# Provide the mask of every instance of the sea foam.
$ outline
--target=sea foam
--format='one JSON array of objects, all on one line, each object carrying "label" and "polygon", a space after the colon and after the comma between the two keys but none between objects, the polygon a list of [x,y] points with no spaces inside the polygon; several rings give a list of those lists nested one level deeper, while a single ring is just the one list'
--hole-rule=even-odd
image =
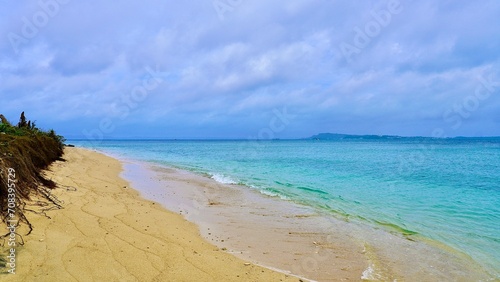
[{"label": "sea foam", "polygon": [[237,184],[239,183],[231,178],[231,177],[223,175],[224,174],[215,173],[213,174],[212,174],[211,178],[217,182],[223,184]]}]

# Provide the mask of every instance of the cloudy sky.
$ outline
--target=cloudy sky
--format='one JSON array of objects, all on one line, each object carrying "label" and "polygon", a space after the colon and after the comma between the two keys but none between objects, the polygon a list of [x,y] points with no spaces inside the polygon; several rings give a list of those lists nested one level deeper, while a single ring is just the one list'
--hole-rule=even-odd
[{"label": "cloudy sky", "polygon": [[12,1],[0,0],[0,112],[16,122],[22,110],[42,128],[52,128],[70,138],[137,138],[282,138],[305,137],[321,132],[439,136],[500,136],[500,2],[495,0],[465,1],[441,0],[404,1],[268,0],[124,1],[70,0]]}]

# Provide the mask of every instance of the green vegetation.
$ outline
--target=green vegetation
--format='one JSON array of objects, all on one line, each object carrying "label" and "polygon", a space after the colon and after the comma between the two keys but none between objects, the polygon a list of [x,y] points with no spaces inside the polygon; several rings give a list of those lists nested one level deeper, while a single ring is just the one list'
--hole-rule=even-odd
[{"label": "green vegetation", "polygon": [[43,169],[45,169],[53,162],[57,160],[62,160],[64,144],[64,138],[54,132],[54,130],[45,131],[38,128],[34,122],[27,120],[23,112],[17,125],[12,125],[2,114],[0,116],[0,216],[3,222],[7,223],[9,214],[8,209],[9,192],[8,186],[9,180],[9,169],[15,169],[15,206],[15,216],[19,220],[18,225],[24,223],[28,225],[29,229],[28,234],[31,232],[32,228],[28,220],[24,215],[26,203],[33,196],[40,196],[58,206],[57,200],[51,195],[50,190],[56,186],[54,182],[45,178],[42,174]]}]

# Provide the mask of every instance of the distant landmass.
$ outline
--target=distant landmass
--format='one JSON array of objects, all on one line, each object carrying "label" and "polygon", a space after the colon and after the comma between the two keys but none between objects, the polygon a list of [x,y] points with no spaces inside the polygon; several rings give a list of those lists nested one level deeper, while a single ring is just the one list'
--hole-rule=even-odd
[{"label": "distant landmass", "polygon": [[[382,140],[405,139],[436,139],[431,137],[425,137],[419,136],[409,137],[390,135],[353,135],[349,134],[329,133],[320,133],[305,139],[316,140],[342,140],[346,139],[361,140],[378,140],[382,139]],[[469,137],[457,136],[459,137],[445,138],[446,139],[457,139],[478,140],[495,140],[500,137]]]},{"label": "distant landmass", "polygon": [[332,140],[351,139],[399,139],[404,138],[406,137],[387,135],[352,135],[348,134],[328,133],[319,133],[319,134],[312,136],[306,139],[321,140]]}]

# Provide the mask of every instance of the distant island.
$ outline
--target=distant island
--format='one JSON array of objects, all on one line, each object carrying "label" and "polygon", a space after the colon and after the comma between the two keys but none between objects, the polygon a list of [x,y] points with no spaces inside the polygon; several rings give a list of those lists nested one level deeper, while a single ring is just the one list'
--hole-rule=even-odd
[{"label": "distant island", "polygon": [[410,137],[406,137],[387,135],[352,135],[348,134],[330,133],[320,133],[305,139],[320,140],[332,140],[353,139],[395,139],[408,138]]},{"label": "distant island", "polygon": [[459,139],[474,140],[487,140],[496,139],[500,138],[500,137],[465,137],[461,136],[446,138],[439,138],[419,136],[414,136],[410,137],[408,136],[386,135],[354,135],[350,134],[328,133],[320,133],[304,139],[311,140],[384,140],[407,139],[455,139],[461,140]]}]

